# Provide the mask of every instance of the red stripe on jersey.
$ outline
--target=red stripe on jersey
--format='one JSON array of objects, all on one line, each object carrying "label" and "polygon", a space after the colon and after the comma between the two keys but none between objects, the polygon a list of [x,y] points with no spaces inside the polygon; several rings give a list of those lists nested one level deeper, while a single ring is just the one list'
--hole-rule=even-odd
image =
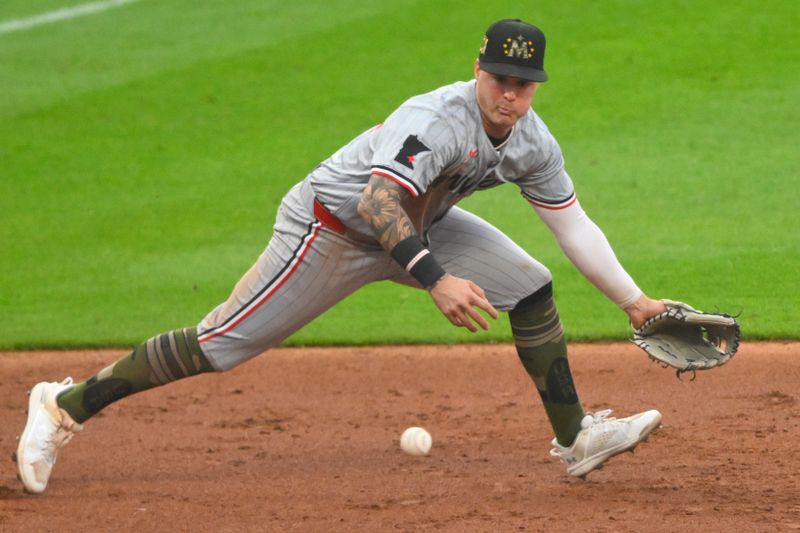
[{"label": "red stripe on jersey", "polygon": [[404,188],[414,197],[419,196],[415,188],[397,176],[385,171],[372,169],[371,173],[387,178],[393,181]]},{"label": "red stripe on jersey", "polygon": [[536,201],[528,197],[525,197],[529,202],[535,206],[551,210],[558,210],[566,208],[574,204],[577,200],[577,196],[573,194],[573,197],[564,204],[548,204]]},{"label": "red stripe on jersey", "polygon": [[264,294],[244,312],[244,309],[240,310],[241,316],[239,316],[232,322],[222,329],[209,332],[198,337],[198,341],[202,343],[224,334],[231,330],[255,312],[259,308],[294,274],[321,230],[322,225],[317,223],[317,226],[306,243],[293,260],[295,264],[278,279],[272,285],[268,287]]}]

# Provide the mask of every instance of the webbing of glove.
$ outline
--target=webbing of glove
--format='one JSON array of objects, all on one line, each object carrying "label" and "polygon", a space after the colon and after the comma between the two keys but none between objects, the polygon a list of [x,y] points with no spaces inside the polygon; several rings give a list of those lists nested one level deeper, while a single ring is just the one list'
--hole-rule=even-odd
[{"label": "webbing of glove", "polygon": [[650,318],[638,329],[634,331],[632,342],[645,351],[651,359],[667,367],[674,367],[678,377],[685,372],[710,369],[725,364],[738,350],[740,338],[740,327],[735,318],[723,313],[704,313],[683,302],[668,300],[662,300],[667,307],[666,311]]}]

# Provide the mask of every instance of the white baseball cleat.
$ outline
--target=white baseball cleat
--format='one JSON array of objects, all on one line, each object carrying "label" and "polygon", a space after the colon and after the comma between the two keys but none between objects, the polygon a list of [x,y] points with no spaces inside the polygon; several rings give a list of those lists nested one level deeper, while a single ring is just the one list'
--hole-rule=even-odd
[{"label": "white baseball cleat", "polygon": [[558,458],[567,465],[567,473],[573,476],[584,477],[593,470],[598,468],[608,459],[622,452],[631,451],[655,429],[660,425],[662,416],[658,410],[651,410],[621,419],[610,417],[611,409],[587,414],[581,422],[581,429],[571,447],[563,447],[553,438],[551,456]]},{"label": "white baseball cleat", "polygon": [[31,391],[29,401],[27,423],[20,439],[14,459],[17,464],[18,476],[27,491],[33,493],[42,493],[46,488],[59,448],[69,442],[76,432],[82,430],[83,426],[75,422],[66,411],[58,407],[56,400],[58,394],[72,387],[72,379],[68,378],[60,383],[54,382],[39,382]]}]

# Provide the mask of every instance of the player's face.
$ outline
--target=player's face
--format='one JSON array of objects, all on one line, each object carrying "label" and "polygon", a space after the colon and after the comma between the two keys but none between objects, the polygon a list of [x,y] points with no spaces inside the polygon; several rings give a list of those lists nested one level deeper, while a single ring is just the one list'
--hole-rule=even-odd
[{"label": "player's face", "polygon": [[534,95],[539,86],[538,82],[528,81],[513,77],[497,75],[481,70],[477,60],[475,64],[476,92],[477,98],[485,129],[488,134],[494,137],[501,138],[507,135],[513,125],[528,112]]}]

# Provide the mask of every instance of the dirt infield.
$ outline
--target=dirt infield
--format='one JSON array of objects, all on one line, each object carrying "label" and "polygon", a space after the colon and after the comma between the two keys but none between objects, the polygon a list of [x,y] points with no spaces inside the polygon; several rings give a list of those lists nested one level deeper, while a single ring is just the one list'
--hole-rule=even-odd
[{"label": "dirt infield", "polygon": [[[583,481],[566,476],[561,465],[547,454],[552,436],[533,386],[510,345],[275,350],[225,374],[205,375],[131,397],[105,409],[62,452],[47,491],[42,497],[23,494],[10,457],[25,420],[26,389],[41,379],[85,378],[124,353],[111,351],[0,353],[0,425],[0,530],[5,531],[441,531],[800,531],[800,361],[798,344],[745,344],[733,361],[723,368],[698,374],[694,383],[648,362],[637,348],[628,344],[571,345],[571,362],[583,403],[590,409],[614,408],[619,416],[654,407],[664,413],[663,425],[634,453],[615,458]],[[433,434],[434,446],[428,458],[403,455],[397,442],[403,428],[421,424]]]}]

